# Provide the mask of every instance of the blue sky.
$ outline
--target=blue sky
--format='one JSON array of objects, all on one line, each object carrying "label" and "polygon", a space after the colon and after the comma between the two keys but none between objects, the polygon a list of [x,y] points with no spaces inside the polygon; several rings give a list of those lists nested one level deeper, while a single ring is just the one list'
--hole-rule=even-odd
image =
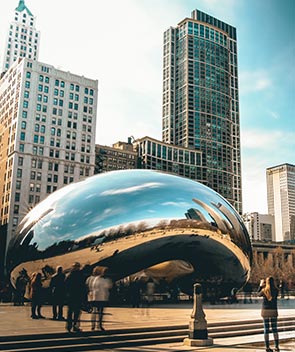
[{"label": "blue sky", "polygon": [[[41,32],[40,61],[64,70],[99,80],[98,117],[96,143],[109,145],[132,135],[137,138],[147,135],[161,140],[162,62],[162,42],[163,32],[171,26],[175,26],[184,18],[190,16],[192,10],[197,8],[214,16],[236,27],[238,36],[238,48],[242,158],[243,194],[244,211],[252,211],[267,212],[265,171],[267,167],[287,162],[295,164],[295,32],[295,1],[291,0],[117,0],[110,1],[88,0],[81,2],[68,0],[58,1],[25,0],[26,4],[37,18],[36,26]],[[6,34],[18,0],[0,2],[0,58],[2,62]]]}]

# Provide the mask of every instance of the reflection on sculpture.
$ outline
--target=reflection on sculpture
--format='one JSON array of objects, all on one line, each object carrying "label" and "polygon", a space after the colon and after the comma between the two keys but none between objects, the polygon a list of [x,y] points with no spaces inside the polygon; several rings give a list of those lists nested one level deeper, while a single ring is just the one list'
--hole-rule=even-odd
[{"label": "reflection on sculpture", "polygon": [[7,259],[7,266],[11,272],[11,280],[13,285],[20,270],[26,270],[29,274],[35,271],[41,271],[48,282],[57,265],[61,265],[67,272],[75,260],[91,268],[97,265],[108,267],[110,275],[116,280],[146,269],[151,276],[168,280],[179,279],[183,290],[190,290],[195,280],[202,281],[215,278],[223,283],[220,295],[227,295],[233,286],[239,288],[245,284],[249,275],[252,253],[249,237],[240,217],[230,204],[217,193],[200,183],[176,176],[148,170],[128,170],[111,172],[90,177],[81,182],[69,185],[53,193],[29,212],[19,226],[16,238],[10,243]]}]

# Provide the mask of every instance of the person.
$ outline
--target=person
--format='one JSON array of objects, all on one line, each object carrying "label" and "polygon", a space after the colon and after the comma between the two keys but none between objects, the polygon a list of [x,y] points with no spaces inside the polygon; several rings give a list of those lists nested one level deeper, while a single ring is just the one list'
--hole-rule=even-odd
[{"label": "person", "polygon": [[56,274],[53,275],[50,282],[50,288],[52,299],[52,306],[53,320],[66,320],[63,316],[63,310],[65,295],[65,275],[63,272],[63,268],[59,265],[56,270]]},{"label": "person", "polygon": [[68,305],[67,318],[66,328],[68,332],[74,331],[75,332],[80,332],[81,330],[79,326],[79,321],[82,302],[85,294],[85,286],[83,273],[80,269],[81,266],[79,262],[75,262],[72,267],[72,270],[66,278],[65,282],[67,301]]},{"label": "person", "polygon": [[26,289],[26,286],[28,282],[27,276],[21,271],[19,274],[19,275],[16,280],[16,285],[15,287],[16,291],[14,305],[21,306],[25,305],[24,304],[24,297]]},{"label": "person", "polygon": [[233,288],[232,288],[231,292],[230,301],[231,305],[233,303],[238,303],[237,293],[238,291],[236,287],[235,287]]},{"label": "person", "polygon": [[262,296],[263,299],[262,304],[261,315],[263,319],[264,325],[264,335],[266,350],[267,352],[271,352],[273,351],[270,347],[269,337],[270,327],[271,326],[274,338],[275,344],[275,351],[279,351],[279,339],[277,327],[277,319],[278,315],[277,304],[278,290],[275,284],[273,277],[267,277],[266,280],[261,279],[260,284],[258,291],[259,296]]},{"label": "person", "polygon": [[286,284],[284,280],[280,280],[279,285],[280,293],[281,295],[281,299],[284,299],[285,298],[285,294]]},{"label": "person", "polygon": [[135,278],[130,284],[130,300],[133,308],[139,308],[141,304],[141,285],[140,280],[139,278]]},{"label": "person", "polygon": [[43,294],[42,280],[42,276],[40,272],[36,272],[38,273],[33,273],[31,279],[31,318],[34,319],[43,319],[45,318],[41,313],[42,302]]},{"label": "person", "polygon": [[155,291],[155,284],[152,278],[149,278],[146,284],[146,295],[147,307],[150,307],[152,305]]},{"label": "person", "polygon": [[102,330],[105,330],[103,326],[103,319],[104,309],[109,299],[110,290],[112,287],[112,281],[106,277],[106,268],[98,267],[98,266],[93,269],[92,275],[86,280],[86,284],[88,288],[88,300],[91,304],[93,308],[91,319],[91,327],[93,331],[95,329],[95,325]]}]

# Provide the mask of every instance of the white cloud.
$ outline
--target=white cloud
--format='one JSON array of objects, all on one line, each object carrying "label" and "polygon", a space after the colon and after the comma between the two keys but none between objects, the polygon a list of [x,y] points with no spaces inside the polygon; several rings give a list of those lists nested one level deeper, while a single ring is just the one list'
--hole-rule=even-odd
[{"label": "white cloud", "polygon": [[272,87],[273,83],[270,77],[271,75],[270,73],[264,70],[258,70],[254,71],[246,71],[240,72],[239,77],[240,94],[245,94],[254,92],[263,91]]},{"label": "white cloud", "polygon": [[172,201],[168,202],[161,203],[161,205],[166,206],[181,207],[191,207],[191,204],[187,202],[183,202],[179,201],[175,202]]},{"label": "white cloud", "polygon": [[274,111],[269,111],[269,113],[273,119],[277,120],[280,119],[280,115],[276,112]]},{"label": "white cloud", "polygon": [[244,129],[242,134],[241,139],[242,148],[256,150],[266,150],[269,152],[265,155],[269,155],[272,157],[274,151],[280,151],[284,150],[287,151],[294,148],[295,132],[290,131],[288,132],[280,130],[268,130],[256,129]]},{"label": "white cloud", "polygon": [[149,183],[145,183],[141,185],[130,187],[118,189],[112,189],[105,191],[101,193],[101,196],[115,195],[120,194],[124,194],[133,193],[139,191],[141,191],[148,188],[148,189],[153,188],[158,188],[163,185],[160,183],[155,182],[151,182]]}]

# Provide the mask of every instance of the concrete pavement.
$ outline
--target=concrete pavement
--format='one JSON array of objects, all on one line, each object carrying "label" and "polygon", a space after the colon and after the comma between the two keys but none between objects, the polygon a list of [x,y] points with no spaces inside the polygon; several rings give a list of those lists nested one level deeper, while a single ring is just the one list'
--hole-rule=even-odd
[{"label": "concrete pavement", "polygon": [[[192,305],[182,303],[177,305],[155,305],[148,309],[140,308],[118,307],[106,307],[105,324],[106,330],[165,326],[188,324],[192,310]],[[32,320],[30,317],[30,306],[16,307],[9,304],[0,304],[0,336],[13,336],[28,334],[56,333],[65,331],[65,322],[51,320],[52,315],[50,306],[43,306],[42,313],[47,319]],[[263,335],[253,335],[242,337],[215,339],[213,347],[195,347],[191,348],[178,343],[164,344],[137,348],[139,347],[118,348],[116,351],[201,351],[212,351],[216,352],[227,351],[264,351]],[[239,321],[255,319],[259,319],[261,304],[258,299],[256,303],[240,304],[204,305],[207,323]],[[295,317],[295,298],[287,300],[279,300],[278,304],[279,308],[279,315],[282,317]],[[295,331],[290,332],[283,332],[280,334],[281,346],[281,351],[291,351],[295,352]],[[81,328],[85,331],[90,331],[90,314],[83,312],[81,318]]]}]

